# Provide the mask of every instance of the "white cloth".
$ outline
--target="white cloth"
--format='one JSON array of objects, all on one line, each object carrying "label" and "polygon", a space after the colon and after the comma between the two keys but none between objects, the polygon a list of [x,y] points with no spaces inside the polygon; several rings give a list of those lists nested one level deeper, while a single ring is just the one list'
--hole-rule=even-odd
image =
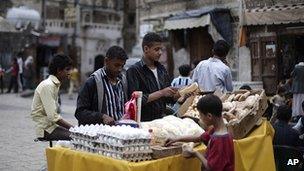
[{"label": "white cloth", "polygon": [[19,74],[22,74],[23,72],[23,62],[22,58],[17,58],[17,62],[19,67]]},{"label": "white cloth", "polygon": [[201,61],[197,66],[194,71],[192,79],[193,81],[198,83],[200,89],[204,91],[214,91],[219,90],[223,93],[229,91],[229,92],[233,90],[232,81],[232,77],[230,68],[226,65],[219,59],[218,58],[210,57],[209,59]]},{"label": "white cloth", "polygon": [[160,86],[158,78],[157,69],[157,68],[153,69],[150,69],[153,73],[156,79],[158,86],[159,90],[160,88]]},{"label": "white cloth", "polygon": [[302,109],[302,103],[304,100],[304,94],[293,94],[292,110],[292,116],[296,116],[300,115],[304,116],[304,113]]}]

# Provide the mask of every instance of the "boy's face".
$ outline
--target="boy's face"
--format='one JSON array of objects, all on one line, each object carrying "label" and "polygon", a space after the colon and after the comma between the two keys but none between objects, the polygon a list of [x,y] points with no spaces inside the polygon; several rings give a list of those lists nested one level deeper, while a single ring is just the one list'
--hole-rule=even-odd
[{"label": "boy's face", "polygon": [[161,42],[155,42],[150,46],[144,46],[144,53],[146,57],[153,61],[159,61],[160,57],[162,53],[162,49],[163,47]]},{"label": "boy's face", "polygon": [[112,78],[116,78],[121,73],[126,62],[126,60],[118,59],[116,58],[112,59],[106,58],[105,61],[106,68],[108,76]]},{"label": "boy's face", "polygon": [[208,126],[212,125],[213,124],[212,121],[212,115],[210,113],[204,114],[205,113],[200,113],[200,119]]},{"label": "boy's face", "polygon": [[63,68],[65,69],[59,70],[58,71],[58,75],[57,75],[59,80],[61,80],[70,79],[71,73],[71,67],[70,66],[68,67]]}]

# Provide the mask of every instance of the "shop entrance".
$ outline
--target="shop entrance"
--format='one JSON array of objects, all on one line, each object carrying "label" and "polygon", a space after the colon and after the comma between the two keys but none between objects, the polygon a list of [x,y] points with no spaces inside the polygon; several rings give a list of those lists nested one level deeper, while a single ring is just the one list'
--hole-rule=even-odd
[{"label": "shop entrance", "polygon": [[285,80],[289,78],[291,73],[294,68],[294,67],[299,61],[300,57],[304,57],[304,50],[303,46],[304,42],[304,34],[295,34],[293,35],[282,35],[278,37],[278,39],[280,50],[278,56],[278,63],[279,69],[278,73],[279,77],[279,80]]},{"label": "shop entrance", "polygon": [[251,38],[250,47],[251,51],[252,77],[252,81],[262,81],[266,94],[271,95],[271,94],[275,94],[278,81],[277,80],[277,73],[278,69],[277,62],[277,38],[274,34],[274,36],[260,37]]}]

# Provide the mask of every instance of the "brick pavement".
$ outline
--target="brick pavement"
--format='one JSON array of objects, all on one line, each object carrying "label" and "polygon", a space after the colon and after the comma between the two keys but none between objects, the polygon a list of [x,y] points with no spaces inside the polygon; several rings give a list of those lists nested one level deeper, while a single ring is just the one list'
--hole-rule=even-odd
[{"label": "brick pavement", "polygon": [[[48,142],[34,142],[35,136],[34,124],[30,117],[30,111],[31,107],[32,97],[26,98],[19,97],[17,94],[0,94],[0,162],[0,171],[4,170],[11,171],[34,171],[41,170],[42,167],[46,165],[45,148],[48,147]],[[74,113],[76,105],[76,98],[69,100],[66,94],[61,95],[62,101],[62,117],[70,122],[74,125],[78,123],[74,117]]]}]

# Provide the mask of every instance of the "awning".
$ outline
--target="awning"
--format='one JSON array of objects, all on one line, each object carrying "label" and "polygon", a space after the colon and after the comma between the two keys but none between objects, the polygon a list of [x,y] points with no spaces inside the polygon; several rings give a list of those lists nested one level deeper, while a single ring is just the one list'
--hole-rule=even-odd
[{"label": "awning", "polygon": [[216,41],[220,39],[224,39],[225,40],[230,44],[232,44],[232,24],[231,26],[232,18],[229,9],[217,9],[219,8],[212,9],[208,8],[204,8],[202,9],[187,11],[177,14],[172,17],[169,18],[164,21],[164,29],[168,30],[187,29],[202,27],[208,26],[208,31],[209,33],[212,37],[214,41]]},{"label": "awning", "polygon": [[47,36],[43,36],[39,37],[38,41],[39,43],[39,44],[48,46],[53,47],[58,47],[60,45],[61,37],[58,35],[49,35]]},{"label": "awning", "polygon": [[193,18],[178,19],[172,20],[166,20],[164,24],[164,29],[170,30],[183,29],[191,28],[202,27],[206,26],[210,24],[210,15],[208,14],[202,16]]},{"label": "awning", "polygon": [[248,9],[245,10],[244,21],[244,25],[265,25],[280,24],[299,23],[304,22],[304,4],[295,4],[293,5],[286,5],[266,7],[262,8]]}]

